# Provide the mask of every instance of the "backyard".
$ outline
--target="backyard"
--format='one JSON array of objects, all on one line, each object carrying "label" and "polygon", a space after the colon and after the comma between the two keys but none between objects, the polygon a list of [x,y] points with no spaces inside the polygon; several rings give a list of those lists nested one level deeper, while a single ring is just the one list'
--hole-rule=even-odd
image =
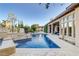
[{"label": "backyard", "polygon": [[[79,20],[79,3],[74,3],[70,4],[66,3],[59,3],[55,4],[51,3],[32,3],[26,4],[28,3],[20,4],[22,3],[16,4],[18,3],[12,4],[14,3],[9,4],[3,3],[1,4],[0,5],[1,9],[0,11],[2,14],[0,17],[1,18],[0,23],[0,56],[79,56],[79,39],[78,41],[79,35],[79,22],[78,24]],[[6,10],[5,8],[6,5]],[[10,12],[11,11],[13,12]],[[6,13],[3,13],[4,12]]]}]

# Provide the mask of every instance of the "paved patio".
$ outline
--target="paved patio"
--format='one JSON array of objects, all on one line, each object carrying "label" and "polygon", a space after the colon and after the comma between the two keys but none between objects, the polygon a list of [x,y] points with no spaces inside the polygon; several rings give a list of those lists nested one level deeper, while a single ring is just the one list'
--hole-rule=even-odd
[{"label": "paved patio", "polygon": [[62,40],[57,37],[59,36],[49,34],[48,37],[50,37],[52,41],[56,42],[55,43],[61,47],[62,48],[16,48],[16,53],[11,56],[79,56],[79,47],[76,47],[76,46]]}]

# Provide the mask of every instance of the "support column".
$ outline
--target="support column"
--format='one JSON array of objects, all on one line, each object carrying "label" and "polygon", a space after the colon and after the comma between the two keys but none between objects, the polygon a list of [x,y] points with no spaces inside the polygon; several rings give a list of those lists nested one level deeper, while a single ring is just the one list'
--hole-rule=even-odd
[{"label": "support column", "polygon": [[59,20],[59,35],[61,38],[61,22]]},{"label": "support column", "polygon": [[49,32],[50,29],[48,24],[48,26],[48,34],[50,31]]},{"label": "support column", "polygon": [[49,26],[49,33],[51,33],[51,23]]},{"label": "support column", "polygon": [[57,32],[57,25],[55,25],[55,32]]},{"label": "support column", "polygon": [[51,24],[51,34],[53,34],[53,24]]}]

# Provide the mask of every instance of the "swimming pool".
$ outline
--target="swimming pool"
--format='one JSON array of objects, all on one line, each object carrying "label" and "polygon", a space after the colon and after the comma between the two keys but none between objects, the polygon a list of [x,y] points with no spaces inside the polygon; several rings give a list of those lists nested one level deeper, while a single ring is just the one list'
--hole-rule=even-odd
[{"label": "swimming pool", "polygon": [[16,45],[17,43],[16,48],[61,48],[59,46],[52,41],[51,42],[50,38],[47,37],[47,34],[32,34],[32,38],[28,39],[19,40],[15,41]]}]

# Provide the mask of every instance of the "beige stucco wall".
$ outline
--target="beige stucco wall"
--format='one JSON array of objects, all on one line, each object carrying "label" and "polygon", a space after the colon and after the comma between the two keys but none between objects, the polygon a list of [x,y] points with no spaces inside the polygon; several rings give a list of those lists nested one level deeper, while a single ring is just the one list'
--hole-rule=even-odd
[{"label": "beige stucco wall", "polygon": [[11,29],[12,27],[12,23],[10,21],[6,21],[6,28]]},{"label": "beige stucco wall", "polygon": [[[68,32],[67,31],[67,36],[65,36],[64,35],[64,39],[76,44],[76,46],[79,46],[79,7],[77,8],[72,12],[71,12],[66,15],[62,17],[64,17],[68,16],[74,13],[75,13],[74,23],[75,25],[75,37],[74,39],[73,35],[72,33],[72,37],[68,36]],[[60,34],[61,37],[63,37],[63,35]],[[74,29],[71,30],[74,32]],[[61,28],[61,27],[60,26],[60,28]],[[67,28],[67,30],[68,30],[68,29]],[[60,31],[61,33],[61,30]],[[63,34],[64,34],[64,33],[63,32]]]},{"label": "beige stucco wall", "polygon": [[[66,36],[64,36],[64,31],[63,31],[63,34],[61,35],[61,30],[60,30],[60,34],[59,37],[64,38],[64,40],[66,40],[76,44],[76,46],[79,46],[79,7],[74,10],[75,10],[69,13],[57,20],[52,22],[52,24],[58,21],[60,22],[60,20],[62,20],[63,17],[66,17],[73,14],[74,13],[75,17],[74,16],[75,32],[74,32],[74,29],[71,30],[73,31],[71,38],[70,36],[68,36],[68,32],[67,32],[67,35]],[[49,32],[49,25],[51,25],[51,24],[48,24],[48,32]],[[75,37],[74,36],[73,33],[75,33]],[[60,28],[61,29],[61,26],[59,26]],[[59,24],[60,25],[61,23]],[[67,30],[68,31],[68,29]],[[74,28],[74,27],[73,27]]]},{"label": "beige stucco wall", "polygon": [[75,11],[75,40],[76,46],[78,46],[79,48],[79,6]]},{"label": "beige stucco wall", "polygon": [[[68,24],[67,26],[67,35],[65,37],[64,32],[63,30],[63,33],[62,38],[63,36],[65,41],[66,40],[72,43],[75,43],[75,37],[74,39],[73,34],[74,30],[72,26],[72,36],[68,36]],[[69,13],[62,17],[64,18],[69,16],[73,14],[74,13],[75,13],[75,10]],[[74,14],[74,15],[75,15],[76,14]],[[75,21],[75,18],[74,19]]]}]

